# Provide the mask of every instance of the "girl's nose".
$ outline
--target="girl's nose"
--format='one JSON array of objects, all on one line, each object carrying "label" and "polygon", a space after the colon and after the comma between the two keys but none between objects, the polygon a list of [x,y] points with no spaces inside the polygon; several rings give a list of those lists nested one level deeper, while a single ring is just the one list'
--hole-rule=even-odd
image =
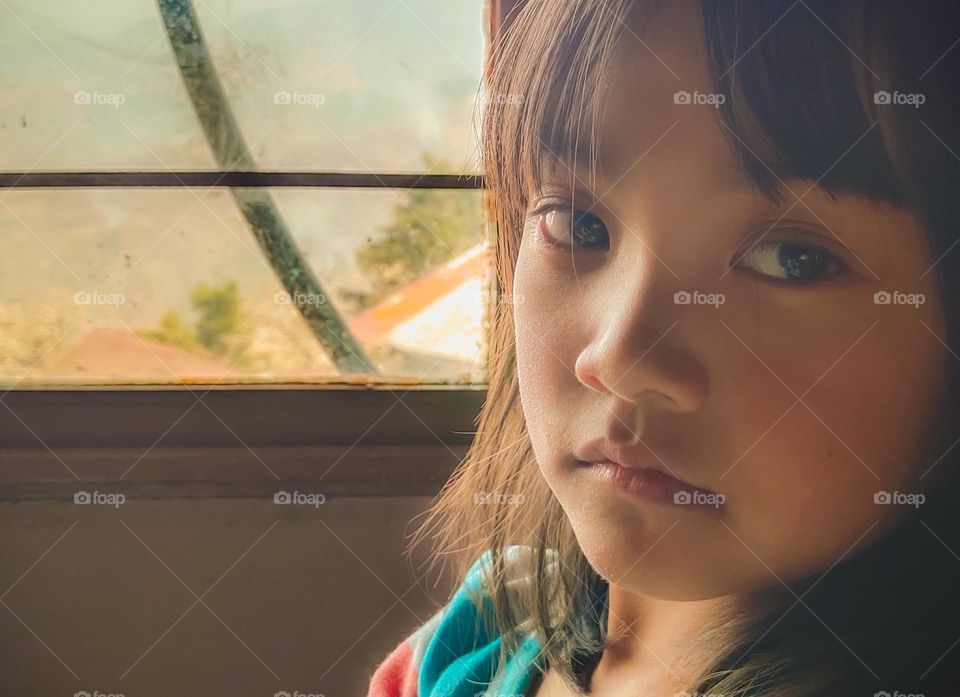
[{"label": "girl's nose", "polygon": [[692,354],[680,347],[680,320],[676,320],[660,332],[645,331],[628,322],[606,321],[599,333],[579,354],[575,363],[575,375],[582,384],[599,394],[611,394],[627,402],[649,401],[651,408],[659,408],[677,412],[690,412],[699,409],[705,400],[707,391],[707,376],[704,364]]}]

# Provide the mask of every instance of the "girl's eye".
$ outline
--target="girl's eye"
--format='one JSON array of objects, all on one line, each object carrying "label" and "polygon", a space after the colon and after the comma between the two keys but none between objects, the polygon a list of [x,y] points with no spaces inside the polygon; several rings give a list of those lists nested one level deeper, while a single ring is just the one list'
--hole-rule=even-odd
[{"label": "girl's eye", "polygon": [[586,211],[574,210],[572,216],[569,209],[563,210],[555,205],[551,207],[545,207],[533,212],[537,232],[552,246],[571,247],[571,241],[578,246],[594,250],[609,248],[608,234],[604,223],[594,214]]},{"label": "girl's eye", "polygon": [[822,247],[806,244],[786,242],[771,242],[754,246],[743,258],[742,263],[757,273],[796,285],[815,283],[837,274],[842,268],[842,263],[831,253]]}]

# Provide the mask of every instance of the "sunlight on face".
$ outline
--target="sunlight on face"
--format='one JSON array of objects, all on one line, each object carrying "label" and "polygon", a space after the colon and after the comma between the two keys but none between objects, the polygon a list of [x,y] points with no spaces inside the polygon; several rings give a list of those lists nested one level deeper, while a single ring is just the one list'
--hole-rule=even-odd
[{"label": "sunlight on face", "polygon": [[[906,495],[928,491],[938,453],[927,444],[943,393],[950,356],[939,340],[947,334],[926,238],[916,219],[904,211],[853,198],[830,199],[811,182],[786,181],[785,203],[778,207],[744,184],[718,116],[701,44],[699,12],[692,3],[667,3],[642,34],[646,47],[627,31],[616,57],[618,80],[599,131],[604,166],[596,187],[567,191],[565,177],[552,177],[531,201],[517,263],[514,287],[518,377],[523,408],[536,458],[548,483],[568,515],[584,553],[599,573],[614,584],[663,599],[701,599],[773,585],[822,570],[874,541],[913,509]],[[575,458],[589,440],[608,435],[632,437],[649,458],[679,479],[720,496],[716,505],[661,504],[642,500],[602,480]],[[577,213],[570,215],[570,198],[575,192]]]}]

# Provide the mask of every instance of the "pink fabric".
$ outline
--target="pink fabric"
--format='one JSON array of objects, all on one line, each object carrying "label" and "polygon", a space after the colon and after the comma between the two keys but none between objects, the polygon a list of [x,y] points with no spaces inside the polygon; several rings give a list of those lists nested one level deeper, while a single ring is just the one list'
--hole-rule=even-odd
[{"label": "pink fabric", "polygon": [[405,640],[393,650],[375,671],[370,681],[367,697],[417,697],[418,667],[414,661],[414,652],[409,640]]}]

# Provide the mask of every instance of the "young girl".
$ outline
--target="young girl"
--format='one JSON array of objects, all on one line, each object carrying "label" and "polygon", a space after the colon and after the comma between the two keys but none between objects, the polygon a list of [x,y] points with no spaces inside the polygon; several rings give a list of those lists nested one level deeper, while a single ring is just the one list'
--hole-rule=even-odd
[{"label": "young girl", "polygon": [[955,480],[960,310],[960,84],[960,6],[953,2],[853,0],[526,0],[494,44],[483,125],[484,168],[493,210],[498,291],[489,340],[489,390],[471,452],[446,486],[416,540],[437,539],[436,559],[461,561],[460,586],[448,603],[397,647],[376,670],[369,685],[371,697],[760,695],[781,696],[960,695],[960,484]]}]

